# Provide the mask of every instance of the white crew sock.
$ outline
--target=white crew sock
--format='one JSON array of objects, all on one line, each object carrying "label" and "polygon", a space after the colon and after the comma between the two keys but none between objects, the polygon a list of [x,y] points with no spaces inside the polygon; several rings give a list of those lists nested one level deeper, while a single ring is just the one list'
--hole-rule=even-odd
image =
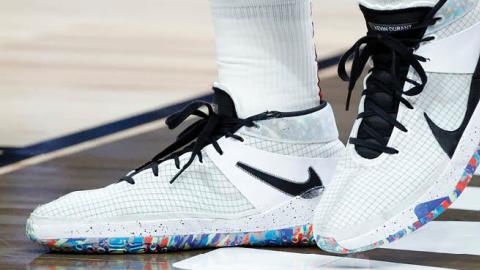
[{"label": "white crew sock", "polygon": [[311,108],[319,105],[319,95],[316,58],[313,36],[313,29],[310,0],[211,0],[211,4],[216,35],[217,53],[217,60],[219,72],[217,85],[228,93],[234,100],[238,115],[243,118],[267,111],[293,111]]},{"label": "white crew sock", "polygon": [[357,0],[361,5],[371,9],[378,10],[390,10],[403,9],[417,7],[433,7],[439,0]]}]

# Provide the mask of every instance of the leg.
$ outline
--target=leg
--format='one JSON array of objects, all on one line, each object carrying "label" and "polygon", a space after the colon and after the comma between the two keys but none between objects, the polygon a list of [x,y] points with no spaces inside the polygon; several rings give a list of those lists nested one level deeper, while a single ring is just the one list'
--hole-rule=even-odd
[{"label": "leg", "polygon": [[311,16],[311,6],[309,0],[211,0],[216,35],[218,72],[218,86],[230,94],[234,101],[240,118],[270,110],[288,111],[306,109],[317,106],[320,100],[318,86],[316,58],[313,36],[313,24]]}]

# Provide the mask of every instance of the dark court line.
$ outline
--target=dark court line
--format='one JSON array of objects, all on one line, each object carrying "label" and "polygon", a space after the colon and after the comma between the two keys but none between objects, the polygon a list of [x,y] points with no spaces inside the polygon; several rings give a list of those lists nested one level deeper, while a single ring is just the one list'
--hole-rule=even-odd
[{"label": "dark court line", "polygon": [[[134,127],[164,118],[173,113],[180,110],[194,100],[199,99],[210,102],[212,99],[212,94],[189,100],[161,108],[137,115],[85,130],[51,139],[21,148],[7,147],[0,147],[0,167],[4,166],[33,157],[39,155],[44,154],[81,143],[119,132]],[[318,66],[322,69],[337,65],[342,55],[335,56],[318,61]]]},{"label": "dark court line", "polygon": [[[54,151],[64,148],[112,134],[131,128],[164,118],[182,109],[192,101],[191,99],[183,102],[154,110],[106,124],[89,129],[34,144],[21,148],[2,148],[3,153],[0,156],[0,167],[29,158]],[[212,97],[211,95],[207,95],[192,100],[203,100],[210,102]]]},{"label": "dark court line", "polygon": [[341,55],[337,55],[318,61],[317,63],[318,69],[322,69],[330,67],[336,65],[340,62],[340,60],[343,55],[344,54],[339,54]]}]

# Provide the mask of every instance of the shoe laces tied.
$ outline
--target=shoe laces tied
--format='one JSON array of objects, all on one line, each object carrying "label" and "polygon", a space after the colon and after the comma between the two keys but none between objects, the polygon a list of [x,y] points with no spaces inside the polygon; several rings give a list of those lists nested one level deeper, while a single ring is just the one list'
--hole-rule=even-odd
[{"label": "shoe laces tied", "polygon": [[[355,86],[370,58],[375,57],[381,61],[391,64],[387,70],[382,64],[380,67],[375,66],[369,70],[369,74],[373,75],[379,72],[388,72],[393,79],[387,83],[392,86],[387,86],[385,82],[373,76],[368,77],[369,84],[375,85],[376,90],[366,87],[362,94],[367,96],[373,93],[381,91],[393,97],[393,100],[401,103],[410,109],[414,109],[412,105],[404,96],[416,96],[422,92],[428,80],[426,73],[421,63],[430,60],[415,54],[421,43],[432,41],[436,37],[430,36],[422,38],[406,38],[396,37],[388,33],[381,33],[370,30],[367,35],[361,38],[344,54],[340,60],[338,68],[338,73],[341,79],[349,82],[346,104],[346,110],[349,110],[351,97]],[[361,146],[383,153],[392,154],[397,154],[398,150],[386,146],[388,142],[378,131],[367,125],[363,125],[364,132],[377,143],[373,143],[364,139],[352,138],[348,139],[350,144]],[[358,114],[357,119],[365,119],[371,117],[378,117],[390,125],[399,129],[404,132],[408,131],[404,125],[399,122],[387,112],[381,106],[370,100],[368,109]],[[428,27],[437,23],[442,18],[434,17],[437,11],[444,5],[447,0],[440,0],[438,4],[430,11],[422,22],[413,25],[410,31],[420,30],[425,31]],[[420,80],[419,82],[411,79],[406,76],[399,76],[399,71],[397,67],[398,60],[406,64],[416,72]],[[346,71],[347,62],[353,58],[350,74]],[[410,89],[404,90],[405,81],[412,85]],[[386,49],[386,52],[378,53],[378,48]]]},{"label": "shoe laces tied", "polygon": [[[192,115],[201,118],[190,125],[177,136],[176,141],[155,156],[149,161],[139,167],[120,179],[119,182],[125,181],[131,184],[135,183],[133,176],[146,169],[152,169],[153,174],[158,177],[158,168],[161,163],[167,160],[173,159],[178,171],[170,181],[171,185],[193,162],[197,156],[200,163],[203,163],[202,149],[206,146],[211,144],[220,155],[224,154],[217,140],[223,136],[243,142],[243,138],[233,133],[244,126],[249,127],[256,127],[255,121],[264,120],[270,118],[280,117],[282,113],[276,112],[267,112],[243,119],[234,116],[222,115],[215,112],[212,105],[204,101],[194,101],[182,110],[169,116],[166,120],[166,124],[169,129],[175,129]],[[180,163],[180,155],[191,152],[190,158],[182,167]],[[206,112],[202,111],[201,108],[206,108]]]}]

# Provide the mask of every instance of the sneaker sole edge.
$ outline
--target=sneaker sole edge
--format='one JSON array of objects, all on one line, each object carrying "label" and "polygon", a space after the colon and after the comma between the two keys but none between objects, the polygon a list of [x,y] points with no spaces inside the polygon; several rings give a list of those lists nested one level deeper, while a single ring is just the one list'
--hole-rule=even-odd
[{"label": "sneaker sole edge", "polygon": [[405,228],[394,233],[385,238],[362,247],[352,249],[346,248],[333,237],[323,237],[317,234],[315,238],[318,247],[325,251],[340,254],[346,254],[362,252],[378,248],[386,244],[388,244],[402,238],[408,234],[416,231],[428,223],[434,220],[446,211],[454,201],[455,202],[462,193],[472,178],[480,161],[480,143],[471,157],[462,174],[459,181],[456,183],[454,191],[450,193],[451,194],[439,203],[438,206]]},{"label": "sneaker sole edge", "polygon": [[88,238],[39,239],[36,239],[33,233],[27,232],[28,237],[32,240],[46,247],[51,251],[55,252],[78,253],[102,253],[106,254],[129,253],[155,253],[171,251],[207,248],[220,247],[245,246],[309,246],[314,245],[314,241],[312,225],[308,224],[302,226],[298,226],[276,230],[270,230],[255,232],[221,233],[205,234],[180,235],[160,236],[144,236]]}]

